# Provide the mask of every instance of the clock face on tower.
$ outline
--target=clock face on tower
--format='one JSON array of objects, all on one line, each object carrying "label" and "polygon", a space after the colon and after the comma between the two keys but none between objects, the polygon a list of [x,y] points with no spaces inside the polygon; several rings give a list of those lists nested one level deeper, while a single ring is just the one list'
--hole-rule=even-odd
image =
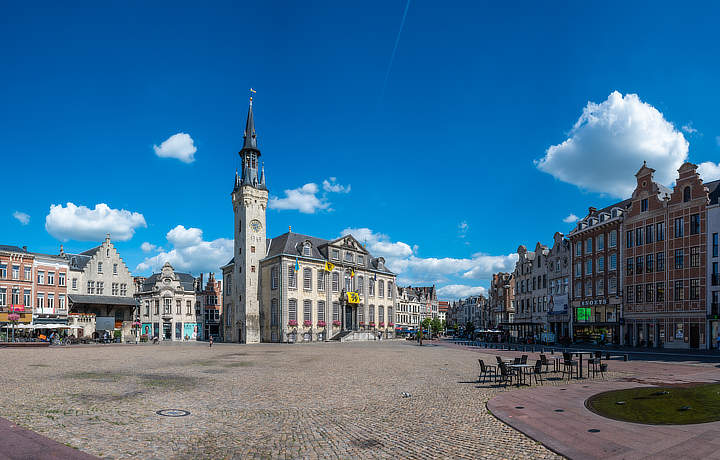
[{"label": "clock face on tower", "polygon": [[255,219],[249,223],[251,229],[255,232],[259,232],[262,228],[262,224],[259,220]]}]

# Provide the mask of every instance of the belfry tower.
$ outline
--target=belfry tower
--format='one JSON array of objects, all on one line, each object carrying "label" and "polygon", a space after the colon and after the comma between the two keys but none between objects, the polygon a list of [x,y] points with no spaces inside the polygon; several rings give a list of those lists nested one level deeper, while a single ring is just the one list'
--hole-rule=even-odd
[{"label": "belfry tower", "polygon": [[232,291],[234,311],[230,316],[232,341],[243,343],[260,343],[259,273],[260,273],[259,262],[266,254],[266,209],[268,201],[268,191],[265,184],[264,167],[259,166],[260,151],[257,145],[257,139],[254,122],[253,101],[251,96],[244,135],[244,144],[239,154],[241,158],[242,170],[240,175],[236,172],[232,196],[234,215],[234,264],[232,282]]}]

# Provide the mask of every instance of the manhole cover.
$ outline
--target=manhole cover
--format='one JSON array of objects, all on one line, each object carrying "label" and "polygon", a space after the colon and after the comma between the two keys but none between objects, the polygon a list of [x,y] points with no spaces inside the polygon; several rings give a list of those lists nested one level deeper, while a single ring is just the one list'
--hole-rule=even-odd
[{"label": "manhole cover", "polygon": [[598,429],[589,429],[588,432],[593,433],[597,433],[601,431]]},{"label": "manhole cover", "polygon": [[558,412],[564,412],[564,410],[562,409],[556,409],[553,411]]},{"label": "manhole cover", "polygon": [[177,409],[165,409],[167,410],[162,410],[156,411],[156,414],[161,416],[172,417],[182,417],[190,415],[190,412],[185,410]]},{"label": "manhole cover", "polygon": [[515,406],[516,409],[524,409],[524,406]]}]

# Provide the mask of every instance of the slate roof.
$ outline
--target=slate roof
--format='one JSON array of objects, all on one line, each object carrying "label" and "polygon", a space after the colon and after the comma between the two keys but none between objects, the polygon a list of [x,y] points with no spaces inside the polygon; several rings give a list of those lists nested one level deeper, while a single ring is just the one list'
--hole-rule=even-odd
[{"label": "slate roof", "polygon": [[25,250],[19,247],[11,245],[0,245],[0,250],[10,252],[14,252],[27,253],[27,250]]},{"label": "slate roof", "polygon": [[[194,291],[195,287],[194,283],[196,279],[190,274],[186,273],[174,272],[184,290],[189,291]],[[161,275],[160,273],[155,273],[149,277],[144,280],[142,287],[142,292],[146,292],[151,291]]]},{"label": "slate roof", "polygon": [[111,305],[121,305],[136,306],[137,302],[135,298],[131,297],[110,296],[92,295],[68,294],[69,301],[75,304]]},{"label": "slate roof", "polygon": [[704,184],[707,188],[709,192],[709,196],[710,204],[718,204],[720,196],[720,179],[715,181],[709,182]]},{"label": "slate roof", "polygon": [[84,254],[77,254],[65,253],[64,256],[68,262],[71,269],[78,270],[82,271],[88,263],[91,260],[92,256]]}]

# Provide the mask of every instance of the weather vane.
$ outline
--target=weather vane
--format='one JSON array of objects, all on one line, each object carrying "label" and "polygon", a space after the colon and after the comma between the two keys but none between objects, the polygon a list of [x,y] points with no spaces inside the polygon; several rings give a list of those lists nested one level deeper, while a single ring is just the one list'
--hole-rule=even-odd
[{"label": "weather vane", "polygon": [[252,88],[250,88],[250,100],[251,102],[253,98],[253,94],[257,93],[255,92],[257,91]]}]

